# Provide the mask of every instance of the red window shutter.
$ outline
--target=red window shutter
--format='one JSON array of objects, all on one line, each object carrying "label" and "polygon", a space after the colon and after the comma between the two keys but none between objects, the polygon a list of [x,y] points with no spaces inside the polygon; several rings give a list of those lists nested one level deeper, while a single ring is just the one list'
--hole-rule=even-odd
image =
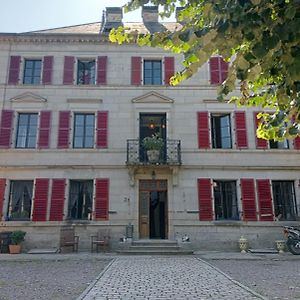
[{"label": "red window shutter", "polygon": [[164,62],[166,63],[164,64],[165,70],[165,85],[170,85],[170,79],[174,74],[174,57],[165,57]]},{"label": "red window shutter", "polygon": [[294,140],[294,149],[299,150],[300,150],[300,137],[296,137]]},{"label": "red window shutter", "polygon": [[95,219],[97,219],[108,220],[108,216],[109,198],[109,179],[96,179],[96,184],[95,205]]},{"label": "red window shutter", "polygon": [[63,221],[64,209],[65,195],[65,191],[66,179],[53,179],[52,184],[51,201],[50,212],[50,216],[49,220],[52,221]]},{"label": "red window shutter", "polygon": [[5,193],[6,183],[6,179],[2,178],[0,178],[0,221],[2,220],[2,216],[3,208]]},{"label": "red window shutter", "polygon": [[97,84],[100,85],[105,85],[107,82],[107,56],[99,56],[97,62]]},{"label": "red window shutter", "polygon": [[38,147],[41,148],[45,148],[43,149],[49,148],[50,138],[51,119],[51,111],[41,111],[40,116],[40,125],[39,132]]},{"label": "red window shutter", "polygon": [[69,139],[70,121],[70,111],[60,111],[59,114],[59,119],[58,138],[58,148],[63,149],[69,148]]},{"label": "red window shutter", "polygon": [[141,65],[142,61],[141,57],[132,57],[131,60],[131,84],[134,85],[141,85]]},{"label": "red window shutter", "polygon": [[197,120],[198,124],[198,145],[199,149],[206,149],[210,148],[209,133],[209,115],[207,111],[202,111],[204,112],[198,112],[197,116],[198,116]]},{"label": "red window shutter", "polygon": [[46,85],[52,84],[52,76],[53,60],[53,56],[46,56],[44,57],[43,66],[43,75],[42,82],[45,86]]},{"label": "red window shutter", "polygon": [[35,187],[34,205],[33,212],[32,221],[46,221],[47,209],[48,197],[49,179],[41,178],[37,179],[36,178]]},{"label": "red window shutter", "polygon": [[259,149],[267,149],[268,145],[268,144],[267,140],[262,139],[257,137],[256,132],[257,129],[260,122],[257,118],[258,112],[254,112],[254,116],[255,130],[256,144],[256,148]]},{"label": "red window shutter", "polygon": [[199,213],[199,220],[202,221],[211,221],[213,220],[212,199],[211,184],[211,180],[209,179],[198,179],[198,193]]},{"label": "red window shutter", "polygon": [[74,80],[74,68],[75,58],[72,56],[65,56],[64,61],[64,67],[63,84],[66,85],[72,85]]},{"label": "red window shutter", "polygon": [[257,221],[256,207],[255,188],[254,183],[254,179],[241,179],[241,194],[242,198],[243,216],[243,220],[246,221]]},{"label": "red window shutter", "polygon": [[246,115],[244,111],[241,111],[237,112],[236,110],[235,115],[235,120],[236,140],[236,144],[237,148],[242,149],[247,149],[248,147],[247,129],[246,126]]},{"label": "red window shutter", "polygon": [[267,179],[260,179],[256,181],[257,185],[258,198],[259,202],[259,209],[260,221],[274,221],[273,214],[272,200],[271,196],[270,181]]},{"label": "red window shutter", "polygon": [[21,57],[19,56],[11,56],[10,59],[9,75],[8,78],[8,84],[18,84],[19,80],[20,66],[21,61]]},{"label": "red window shutter", "polygon": [[220,56],[214,56],[216,57],[211,57],[209,62],[210,66],[210,83],[213,84],[220,84],[227,78],[228,70],[228,63],[224,61],[222,57]]},{"label": "red window shutter", "polygon": [[98,111],[97,114],[97,143],[96,141],[97,148],[107,148],[108,146],[108,111]]},{"label": "red window shutter", "polygon": [[11,141],[11,137],[13,121],[14,112],[11,110],[2,110],[1,124],[0,129],[0,148],[10,148]]}]

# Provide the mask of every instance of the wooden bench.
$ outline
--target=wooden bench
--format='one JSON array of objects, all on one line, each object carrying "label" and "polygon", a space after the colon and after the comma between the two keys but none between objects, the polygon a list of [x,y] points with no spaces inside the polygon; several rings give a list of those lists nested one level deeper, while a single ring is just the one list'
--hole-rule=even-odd
[{"label": "wooden bench", "polygon": [[103,251],[107,251],[107,250],[109,247],[110,234],[110,230],[108,229],[99,229],[96,235],[91,236],[91,252],[95,251],[94,250],[94,245],[96,249],[96,252],[100,252],[99,251],[102,246],[103,250]]},{"label": "wooden bench", "polygon": [[60,250],[65,247],[72,247],[72,251],[74,252],[78,252],[78,250],[79,236],[76,236],[75,233],[75,229],[72,227],[62,227],[60,231]]}]

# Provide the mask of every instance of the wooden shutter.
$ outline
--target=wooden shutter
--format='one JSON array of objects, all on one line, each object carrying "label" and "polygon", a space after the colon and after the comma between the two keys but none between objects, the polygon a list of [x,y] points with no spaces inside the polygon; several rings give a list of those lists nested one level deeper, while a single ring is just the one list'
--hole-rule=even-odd
[{"label": "wooden shutter", "polygon": [[236,144],[237,148],[242,149],[247,149],[248,147],[247,129],[246,126],[246,115],[244,111],[236,111],[235,114],[235,120],[236,140]]},{"label": "wooden shutter", "polygon": [[109,179],[96,179],[96,183],[95,204],[95,219],[97,220],[101,219],[102,220],[108,220],[108,216],[109,198]]},{"label": "wooden shutter", "polygon": [[294,149],[299,150],[300,150],[300,137],[296,137],[294,140]]},{"label": "wooden shutter", "polygon": [[13,122],[14,111],[10,110],[2,110],[1,124],[0,127],[0,148],[10,148],[11,142],[11,137]]},{"label": "wooden shutter", "polygon": [[43,75],[42,82],[45,86],[46,85],[52,84],[52,76],[53,60],[53,56],[46,56],[44,57],[43,66]]},{"label": "wooden shutter", "polygon": [[107,56],[99,56],[97,60],[97,84],[100,85],[105,85],[107,82]]},{"label": "wooden shutter", "polygon": [[241,179],[241,194],[242,198],[243,216],[243,220],[246,221],[257,221],[256,207],[255,188],[254,183],[254,179]]},{"label": "wooden shutter", "polygon": [[206,179],[198,179],[198,194],[199,214],[199,220],[202,221],[211,221],[213,220],[212,199],[211,185],[211,181],[212,180],[204,178]]},{"label": "wooden shutter", "polygon": [[214,56],[216,57],[211,57],[209,61],[210,69],[210,83],[213,84],[220,84],[225,80],[226,80],[228,72],[228,63],[224,61],[222,57],[220,56]]},{"label": "wooden shutter", "polygon": [[164,66],[165,70],[165,85],[170,85],[170,79],[174,74],[174,57],[165,57],[164,62],[165,62]]},{"label": "wooden shutter", "polygon": [[10,59],[9,73],[8,80],[8,84],[18,84],[19,80],[20,66],[21,61],[21,57],[19,56],[11,56]]},{"label": "wooden shutter", "polygon": [[141,57],[132,57],[131,60],[131,84],[134,85],[141,85],[141,65],[142,61]]},{"label": "wooden shutter", "polygon": [[70,121],[70,111],[60,111],[59,114],[59,119],[58,138],[58,148],[63,149],[69,148],[69,139]]},{"label": "wooden shutter", "polygon": [[108,146],[108,111],[98,111],[97,114],[97,140],[96,142],[97,148],[107,148]]},{"label": "wooden shutter", "polygon": [[66,85],[72,85],[74,81],[74,68],[75,58],[72,56],[65,56],[64,61],[64,67],[63,84]]},{"label": "wooden shutter", "polygon": [[256,146],[257,149],[266,149],[268,148],[268,144],[267,140],[262,139],[257,137],[256,132],[257,129],[260,122],[257,118],[258,112],[254,112],[254,118],[255,130]]},{"label": "wooden shutter", "polygon": [[202,111],[204,112],[198,112],[197,116],[198,132],[198,145],[199,149],[206,149],[210,148],[209,133],[209,115],[207,111]]},{"label": "wooden shutter", "polygon": [[38,147],[41,148],[45,148],[43,149],[49,148],[50,138],[51,119],[51,111],[41,111],[40,116],[40,125],[39,132]]},{"label": "wooden shutter", "polygon": [[47,209],[48,197],[49,179],[41,178],[37,179],[36,178],[35,186],[34,205],[33,212],[32,221],[46,221]]},{"label": "wooden shutter", "polygon": [[0,221],[2,220],[3,212],[3,208],[5,193],[6,183],[6,179],[2,178],[0,178]]},{"label": "wooden shutter", "polygon": [[273,221],[273,211],[271,193],[270,185],[270,181],[267,179],[260,179],[256,181],[257,185],[258,198],[259,206],[259,211],[260,221]]},{"label": "wooden shutter", "polygon": [[53,179],[52,184],[51,200],[50,211],[50,216],[49,220],[52,221],[63,221],[64,211],[65,193],[65,189],[66,179]]}]

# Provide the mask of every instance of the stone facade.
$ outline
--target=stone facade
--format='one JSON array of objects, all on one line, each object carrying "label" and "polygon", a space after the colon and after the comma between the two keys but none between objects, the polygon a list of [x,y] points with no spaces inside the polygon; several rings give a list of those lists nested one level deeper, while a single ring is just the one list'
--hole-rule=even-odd
[{"label": "stone facade", "polygon": [[[160,217],[165,219],[158,227],[165,232],[160,238],[181,240],[182,236],[188,235],[190,239],[189,246],[195,249],[237,249],[237,241],[241,235],[248,238],[252,247],[273,246],[273,242],[282,236],[281,226],[285,224],[296,224],[299,219],[300,194],[299,187],[299,151],[291,140],[288,149],[257,149],[254,113],[260,108],[238,108],[232,104],[217,102],[217,86],[210,84],[210,67],[207,62],[194,77],[173,88],[164,82],[164,75],[160,85],[131,85],[132,57],[139,57],[143,60],[160,61],[162,66],[161,75],[165,73],[164,58],[175,57],[174,71],[180,71],[182,57],[156,49],[131,45],[117,45],[109,43],[105,34],[99,35],[99,23],[89,25],[89,32],[86,25],[24,34],[0,34],[0,101],[2,110],[14,111],[10,146],[0,148],[0,178],[4,179],[1,208],[2,212],[1,231],[10,231],[20,227],[27,232],[25,247],[30,248],[57,247],[59,239],[59,227],[71,223],[80,237],[80,249],[89,249],[91,236],[101,227],[111,228],[111,246],[117,248],[128,224],[134,225],[133,239],[151,237],[151,229],[141,234],[141,228],[144,221],[151,227],[151,217],[148,206],[148,220],[141,220],[142,208],[140,184],[142,180],[166,181],[164,204]],[[127,163],[127,140],[140,138],[141,132],[140,127],[142,115],[165,116],[166,139],[180,140],[181,163],[135,164]],[[12,181],[35,181],[40,178],[49,179],[43,222],[33,219],[34,209],[39,209],[35,203],[38,196],[34,184],[29,220],[16,220],[10,218]],[[72,143],[74,136],[74,118],[77,113],[95,115],[97,111],[108,112],[107,148],[74,148]],[[23,113],[39,113],[43,111],[51,111],[51,124],[49,146],[43,149],[37,148],[16,147],[19,124],[19,115]],[[212,149],[212,141],[207,149],[199,148],[198,140],[199,128],[197,117],[199,112],[207,112],[209,116],[229,115],[231,147],[226,149]],[[76,219],[69,218],[70,184],[72,180],[93,180],[92,211],[88,218]],[[96,59],[100,56],[107,56],[106,84],[76,84],[77,60]],[[53,56],[52,84],[22,84],[26,60],[42,59],[47,56]],[[65,179],[63,214],[61,221],[50,221],[53,179]],[[293,218],[276,216],[280,205],[273,186],[273,182],[289,182],[293,188],[288,210],[294,211]],[[95,218],[96,179],[109,179],[107,218]],[[255,220],[245,220],[245,203],[241,188],[241,179],[253,179],[254,187]],[[203,205],[198,179],[209,179],[211,188],[211,219],[202,219],[198,209]],[[64,149],[58,149],[59,111],[69,111],[71,116],[68,133],[70,145]],[[258,180],[270,180],[271,214],[269,220],[263,221],[261,195],[258,189]],[[222,194],[220,205],[227,213],[222,212],[217,216],[217,184],[229,181],[235,183],[235,196],[237,208],[227,198],[228,194]],[[235,111],[245,112],[247,145],[244,150],[237,147]],[[74,84],[63,85],[65,56],[75,57]],[[17,84],[8,84],[11,56],[20,56],[19,79]],[[225,202],[238,212],[233,220]],[[212,122],[208,122],[210,141],[213,134]],[[148,192],[148,201],[154,195]]]}]

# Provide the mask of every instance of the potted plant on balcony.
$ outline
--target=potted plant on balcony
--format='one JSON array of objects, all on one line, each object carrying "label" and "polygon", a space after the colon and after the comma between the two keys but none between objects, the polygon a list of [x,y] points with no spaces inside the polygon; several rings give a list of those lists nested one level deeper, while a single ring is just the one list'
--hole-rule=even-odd
[{"label": "potted plant on balcony", "polygon": [[147,152],[148,159],[150,163],[156,162],[158,161],[160,156],[160,152],[164,145],[164,141],[161,137],[159,133],[156,133],[151,136],[147,137],[146,137],[142,140],[142,144],[144,148]]},{"label": "potted plant on balcony", "polygon": [[26,234],[26,232],[19,230],[15,230],[17,231],[13,231],[11,235],[11,243],[9,246],[9,250],[10,254],[19,254],[21,251],[21,242],[23,242]]}]

